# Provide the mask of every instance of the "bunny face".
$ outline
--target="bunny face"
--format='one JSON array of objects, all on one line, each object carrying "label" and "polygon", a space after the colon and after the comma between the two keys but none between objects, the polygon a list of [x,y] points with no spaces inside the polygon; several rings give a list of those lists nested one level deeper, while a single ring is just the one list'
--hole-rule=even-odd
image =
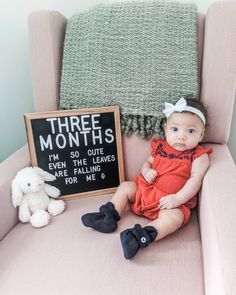
[{"label": "bunny face", "polygon": [[44,184],[44,180],[43,179],[39,174],[34,171],[32,167],[27,167],[20,171],[19,171],[16,177],[16,181],[18,185],[19,188],[23,194],[34,193],[38,192],[42,190]]},{"label": "bunny face", "polygon": [[32,193],[37,193],[41,191],[45,186],[44,182],[47,181],[53,181],[55,180],[55,176],[45,171],[38,167],[26,167],[19,171],[16,176],[13,180],[11,185],[12,187],[12,198],[13,206],[16,207],[20,205],[22,200],[23,196],[24,195]]}]

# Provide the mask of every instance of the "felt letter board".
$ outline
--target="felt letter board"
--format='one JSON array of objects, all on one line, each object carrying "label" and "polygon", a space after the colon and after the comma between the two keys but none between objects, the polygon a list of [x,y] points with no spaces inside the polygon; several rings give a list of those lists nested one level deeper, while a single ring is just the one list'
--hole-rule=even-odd
[{"label": "felt letter board", "polygon": [[27,133],[31,162],[31,166],[37,166],[50,173],[56,176],[56,180],[51,184],[59,188],[63,199],[72,199],[101,194],[114,192],[116,188],[124,179],[124,170],[121,136],[119,107],[114,107],[109,107],[60,111],[37,113],[28,113],[24,115]]}]

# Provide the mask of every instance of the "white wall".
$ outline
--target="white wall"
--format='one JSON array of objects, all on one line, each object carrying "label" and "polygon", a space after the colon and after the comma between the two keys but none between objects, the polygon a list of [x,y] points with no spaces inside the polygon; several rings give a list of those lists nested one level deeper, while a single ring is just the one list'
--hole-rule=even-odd
[{"label": "white wall", "polygon": [[[26,142],[26,138],[23,117],[24,113],[34,111],[31,84],[27,31],[27,21],[29,13],[35,10],[42,9],[58,10],[63,14],[68,17],[75,13],[86,9],[98,3],[110,3],[117,0],[26,0],[0,0],[0,38],[1,42],[0,51],[0,101],[1,105],[0,112],[0,162],[2,161]],[[232,133],[229,144],[230,148],[236,161],[236,136],[233,135],[236,129],[236,113],[235,111],[233,123]],[[196,0],[200,12],[206,12],[207,8],[214,0]]]}]

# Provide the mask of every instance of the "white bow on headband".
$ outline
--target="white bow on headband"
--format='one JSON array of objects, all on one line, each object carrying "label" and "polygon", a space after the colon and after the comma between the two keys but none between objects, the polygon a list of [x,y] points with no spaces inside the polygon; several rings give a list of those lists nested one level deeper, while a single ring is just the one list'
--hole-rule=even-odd
[{"label": "white bow on headband", "polygon": [[187,101],[182,97],[177,101],[175,105],[174,105],[170,103],[165,102],[165,108],[163,111],[164,115],[165,113],[166,118],[169,118],[173,112],[180,112],[187,111],[195,114],[200,117],[204,124],[205,126],[206,120],[204,114],[199,110],[198,109],[187,105]]}]

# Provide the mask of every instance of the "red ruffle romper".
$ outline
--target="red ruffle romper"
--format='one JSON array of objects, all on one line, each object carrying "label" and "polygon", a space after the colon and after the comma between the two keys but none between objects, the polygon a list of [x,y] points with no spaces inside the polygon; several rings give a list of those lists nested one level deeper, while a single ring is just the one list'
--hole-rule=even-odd
[{"label": "red ruffle romper", "polygon": [[[137,190],[134,202],[129,205],[134,213],[147,217],[152,220],[157,219],[159,210],[158,206],[160,198],[167,195],[177,193],[185,184],[190,177],[192,163],[194,159],[205,153],[212,154],[212,148],[205,148],[199,145],[195,148],[189,151],[177,151],[170,146],[169,146],[167,142],[162,140],[152,140],[151,145],[154,161],[151,167],[157,171],[158,175],[154,183],[151,184],[147,183],[141,174],[134,179],[137,185]],[[195,196],[178,208],[184,213],[184,220],[183,224],[187,223],[190,217],[190,208],[194,208],[197,203],[197,197]]]}]

